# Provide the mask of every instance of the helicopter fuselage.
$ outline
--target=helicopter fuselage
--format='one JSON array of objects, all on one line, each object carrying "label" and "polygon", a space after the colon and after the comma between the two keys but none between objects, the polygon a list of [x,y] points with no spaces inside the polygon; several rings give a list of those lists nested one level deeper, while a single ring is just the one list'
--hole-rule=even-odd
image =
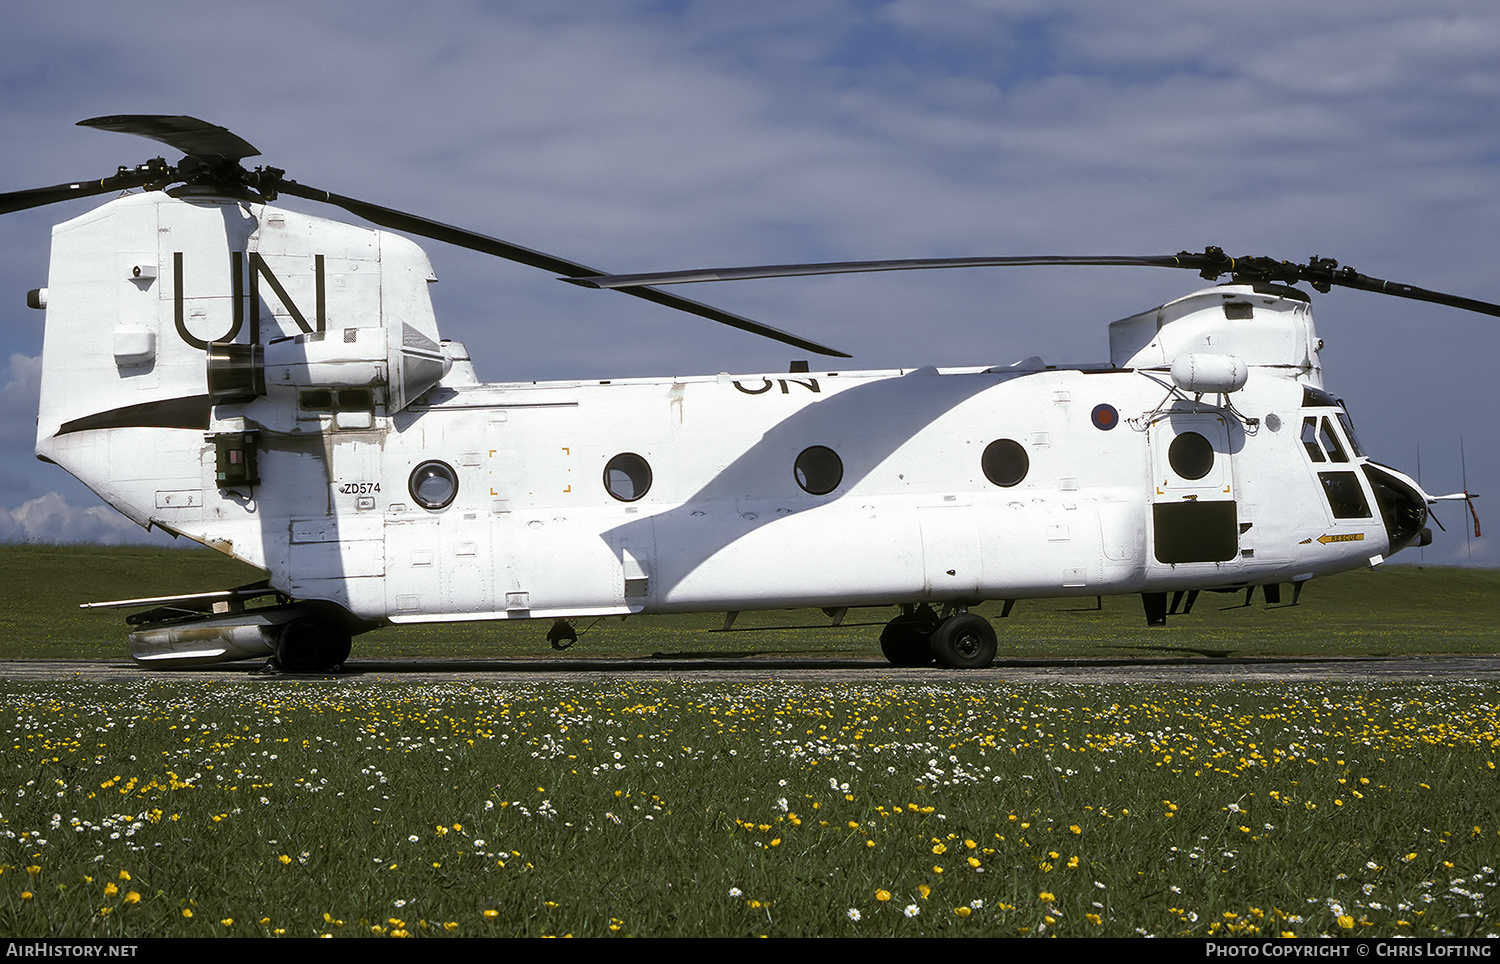
[{"label": "helicopter fuselage", "polygon": [[132,519],[211,545],[269,572],[271,586],[289,599],[334,606],[366,624],[868,605],[969,607],[985,600],[1236,588],[1300,581],[1377,562],[1418,537],[1427,503],[1411,480],[1364,457],[1342,404],[1324,391],[1308,297],[1283,285],[1219,285],[1111,325],[1111,360],[1094,365],[843,370],[481,385],[462,345],[440,339],[425,288],[432,271],[420,249],[405,239],[248,201],[149,194],[123,198],[55,229],[37,454],[66,468]]}]

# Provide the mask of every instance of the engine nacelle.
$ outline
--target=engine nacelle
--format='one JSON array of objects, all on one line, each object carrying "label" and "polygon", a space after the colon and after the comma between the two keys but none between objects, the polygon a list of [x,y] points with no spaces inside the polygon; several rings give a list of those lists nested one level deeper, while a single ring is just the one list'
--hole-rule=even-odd
[{"label": "engine nacelle", "polygon": [[215,405],[244,404],[244,417],[274,431],[292,431],[298,416],[333,415],[349,428],[370,427],[362,422],[399,412],[448,373],[454,363],[442,345],[399,321],[396,326],[351,328],[281,338],[266,344],[212,344],[208,354],[208,389]]}]

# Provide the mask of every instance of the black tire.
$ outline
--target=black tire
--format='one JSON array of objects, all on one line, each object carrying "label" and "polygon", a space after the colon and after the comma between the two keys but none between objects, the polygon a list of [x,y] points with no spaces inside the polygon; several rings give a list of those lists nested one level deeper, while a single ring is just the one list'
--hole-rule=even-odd
[{"label": "black tire", "polygon": [[284,624],[278,634],[275,650],[275,661],[281,669],[291,672],[322,672],[342,664],[349,656],[352,646],[351,636],[338,627],[311,618],[299,618]]},{"label": "black tire", "polygon": [[972,613],[958,613],[944,620],[932,634],[929,641],[932,657],[943,667],[957,669],[983,668],[993,663],[997,649],[997,639],[993,626],[986,618]]},{"label": "black tire", "polygon": [[913,667],[931,664],[934,656],[929,645],[929,637],[935,625],[935,620],[929,615],[920,611],[900,615],[889,621],[881,633],[880,642],[882,653],[891,665],[899,667]]}]

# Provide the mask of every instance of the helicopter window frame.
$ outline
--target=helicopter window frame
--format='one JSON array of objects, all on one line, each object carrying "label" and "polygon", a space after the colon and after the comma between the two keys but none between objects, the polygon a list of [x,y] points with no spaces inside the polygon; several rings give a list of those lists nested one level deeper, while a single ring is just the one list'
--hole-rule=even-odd
[{"label": "helicopter window frame", "polygon": [[802,450],[794,460],[793,476],[800,488],[811,495],[822,496],[833,492],[841,484],[844,472],[842,460],[834,449],[821,445],[813,445]]},{"label": "helicopter window frame", "polygon": [[649,492],[654,481],[654,475],[648,460],[635,452],[622,452],[610,458],[604,467],[602,475],[603,486],[608,494],[618,501],[629,503],[638,501]]},{"label": "helicopter window frame", "polygon": [[[458,493],[460,487],[458,475],[452,466],[440,460],[427,460],[416,466],[409,477],[408,490],[416,504],[430,511],[439,511],[451,505]],[[438,488],[433,487],[434,483],[439,484]]]},{"label": "helicopter window frame", "polygon": [[996,486],[1008,488],[1020,484],[1029,475],[1030,463],[1029,456],[1022,444],[1011,438],[1001,438],[988,443],[981,455],[981,468],[987,480]]}]

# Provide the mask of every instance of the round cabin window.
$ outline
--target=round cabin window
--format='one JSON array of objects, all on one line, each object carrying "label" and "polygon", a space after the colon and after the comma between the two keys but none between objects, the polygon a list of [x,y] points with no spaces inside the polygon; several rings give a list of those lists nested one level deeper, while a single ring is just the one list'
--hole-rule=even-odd
[{"label": "round cabin window", "polygon": [[409,480],[409,490],[414,501],[425,509],[436,510],[444,508],[450,504],[456,496],[458,489],[458,479],[454,470],[442,461],[429,461],[421,464],[414,469]]},{"label": "round cabin window", "polygon": [[794,475],[799,486],[805,491],[814,495],[824,495],[834,490],[841,483],[843,470],[841,459],[833,450],[824,446],[812,446],[801,452],[794,463]]},{"label": "round cabin window", "polygon": [[1029,470],[1029,458],[1024,448],[1016,441],[1009,439],[1001,439],[991,442],[982,453],[981,465],[986,478],[993,484],[1003,487],[1011,487],[1023,481]]},{"label": "round cabin window", "polygon": [[622,453],[611,458],[605,467],[603,475],[604,486],[609,494],[615,499],[626,502],[633,502],[643,497],[649,490],[653,480],[651,468],[644,458],[634,453]]},{"label": "round cabin window", "polygon": [[1173,471],[1182,478],[1190,481],[1202,479],[1212,470],[1214,462],[1214,451],[1212,445],[1206,437],[1196,432],[1184,432],[1171,442],[1168,449],[1168,461]]}]

